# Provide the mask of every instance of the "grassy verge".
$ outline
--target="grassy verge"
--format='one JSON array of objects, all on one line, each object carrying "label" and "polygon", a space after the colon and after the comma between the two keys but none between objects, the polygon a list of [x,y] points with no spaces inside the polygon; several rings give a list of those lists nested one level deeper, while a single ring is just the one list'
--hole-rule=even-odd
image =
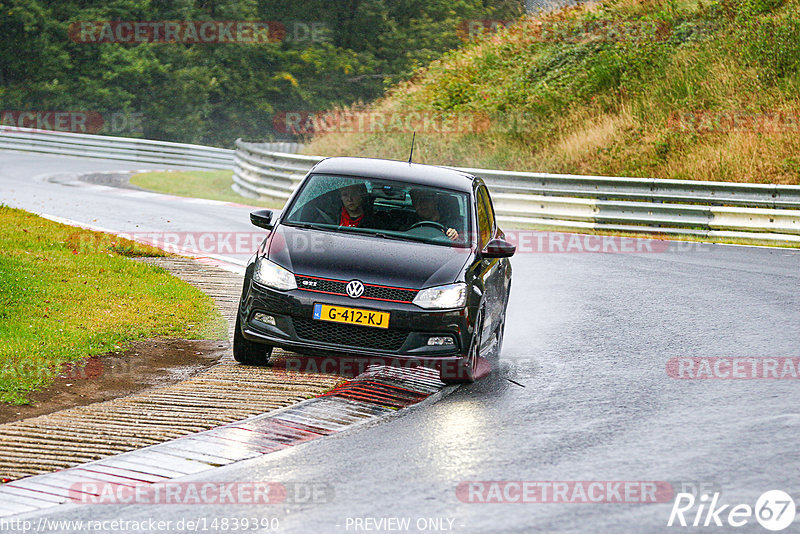
[{"label": "grassy verge", "polygon": [[210,297],[160,268],[132,261],[126,256],[163,256],[160,250],[111,236],[55,223],[23,211],[0,205],[0,361],[0,401],[21,404],[25,403],[27,393],[47,385],[57,376],[62,364],[111,351],[122,351],[130,341],[165,336],[192,339],[225,339],[226,324]]},{"label": "grassy verge", "polygon": [[237,194],[230,188],[233,183],[232,176],[232,171],[224,170],[217,171],[148,172],[135,175],[130,179],[130,184],[152,191],[184,197],[199,198],[274,208],[281,208],[284,203],[276,201],[267,201],[245,197]]},{"label": "grassy verge", "polygon": [[[417,72],[410,81],[396,87],[367,109],[386,118],[378,133],[349,133],[345,127],[316,136],[307,148],[308,154],[370,156],[403,159],[408,152],[411,129],[417,129],[416,161],[437,164],[560,173],[793,184],[800,184],[800,0],[608,0],[561,10],[537,20],[525,20],[453,52]],[[421,121],[409,127],[410,111],[468,118],[449,128],[426,128]],[[394,128],[391,113],[400,117]]]}]

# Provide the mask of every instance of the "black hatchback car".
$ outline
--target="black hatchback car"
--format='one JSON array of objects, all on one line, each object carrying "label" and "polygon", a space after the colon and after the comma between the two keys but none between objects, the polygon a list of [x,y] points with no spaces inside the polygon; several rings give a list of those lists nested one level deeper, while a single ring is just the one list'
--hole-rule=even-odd
[{"label": "black hatchback car", "polygon": [[394,161],[360,158],[328,158],[315,165],[297,188],[278,217],[267,209],[251,213],[252,224],[271,231],[247,266],[234,336],[233,352],[238,362],[255,365],[268,365],[273,346],[310,355],[379,357],[393,365],[424,365],[437,369],[444,382],[473,382],[479,355],[500,351],[511,280],[510,256],[516,251],[498,227],[488,189],[480,178],[453,169]]}]

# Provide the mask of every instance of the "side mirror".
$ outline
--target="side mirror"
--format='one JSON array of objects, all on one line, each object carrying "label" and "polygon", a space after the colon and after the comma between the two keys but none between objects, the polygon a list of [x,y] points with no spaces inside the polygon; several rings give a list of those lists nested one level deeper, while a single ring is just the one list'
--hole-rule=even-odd
[{"label": "side mirror", "polygon": [[258,210],[250,213],[250,220],[252,224],[258,227],[268,230],[272,230],[274,226],[272,220],[273,214],[272,210]]},{"label": "side mirror", "polygon": [[481,255],[487,258],[503,258],[512,256],[516,250],[516,246],[500,238],[496,238],[489,241]]}]

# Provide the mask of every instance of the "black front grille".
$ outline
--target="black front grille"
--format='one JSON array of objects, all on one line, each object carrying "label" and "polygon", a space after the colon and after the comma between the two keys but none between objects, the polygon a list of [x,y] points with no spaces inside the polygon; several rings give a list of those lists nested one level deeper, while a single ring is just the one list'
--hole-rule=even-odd
[{"label": "black front grille", "polygon": [[[410,289],[394,288],[368,284],[364,284],[365,288],[364,295],[360,298],[367,298],[405,302],[412,302],[418,291]],[[343,295],[347,295],[346,291],[347,281],[341,281],[322,279],[304,276],[296,275],[296,282],[299,289],[320,291]]]},{"label": "black front grille", "polygon": [[406,302],[412,302],[417,293],[417,290],[410,290],[395,288],[380,287],[380,286],[365,285],[365,296],[367,297],[385,300],[392,300]]},{"label": "black front grille", "polygon": [[307,277],[301,276],[296,276],[296,282],[299,289],[314,290],[345,295],[347,282],[344,282]]},{"label": "black front grille", "polygon": [[293,320],[296,333],[301,339],[351,347],[377,349],[389,351],[399,351],[406,339],[409,333],[402,331],[332,323],[316,320],[297,318]]}]

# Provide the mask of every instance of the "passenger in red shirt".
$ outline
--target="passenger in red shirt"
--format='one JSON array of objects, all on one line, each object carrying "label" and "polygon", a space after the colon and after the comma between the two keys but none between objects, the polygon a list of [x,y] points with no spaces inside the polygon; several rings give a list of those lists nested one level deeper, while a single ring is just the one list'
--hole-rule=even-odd
[{"label": "passenger in red shirt", "polygon": [[342,208],[339,219],[339,226],[358,227],[363,225],[365,217],[365,200],[367,196],[367,190],[365,184],[359,183],[343,187],[340,191],[340,197],[342,204]]}]

